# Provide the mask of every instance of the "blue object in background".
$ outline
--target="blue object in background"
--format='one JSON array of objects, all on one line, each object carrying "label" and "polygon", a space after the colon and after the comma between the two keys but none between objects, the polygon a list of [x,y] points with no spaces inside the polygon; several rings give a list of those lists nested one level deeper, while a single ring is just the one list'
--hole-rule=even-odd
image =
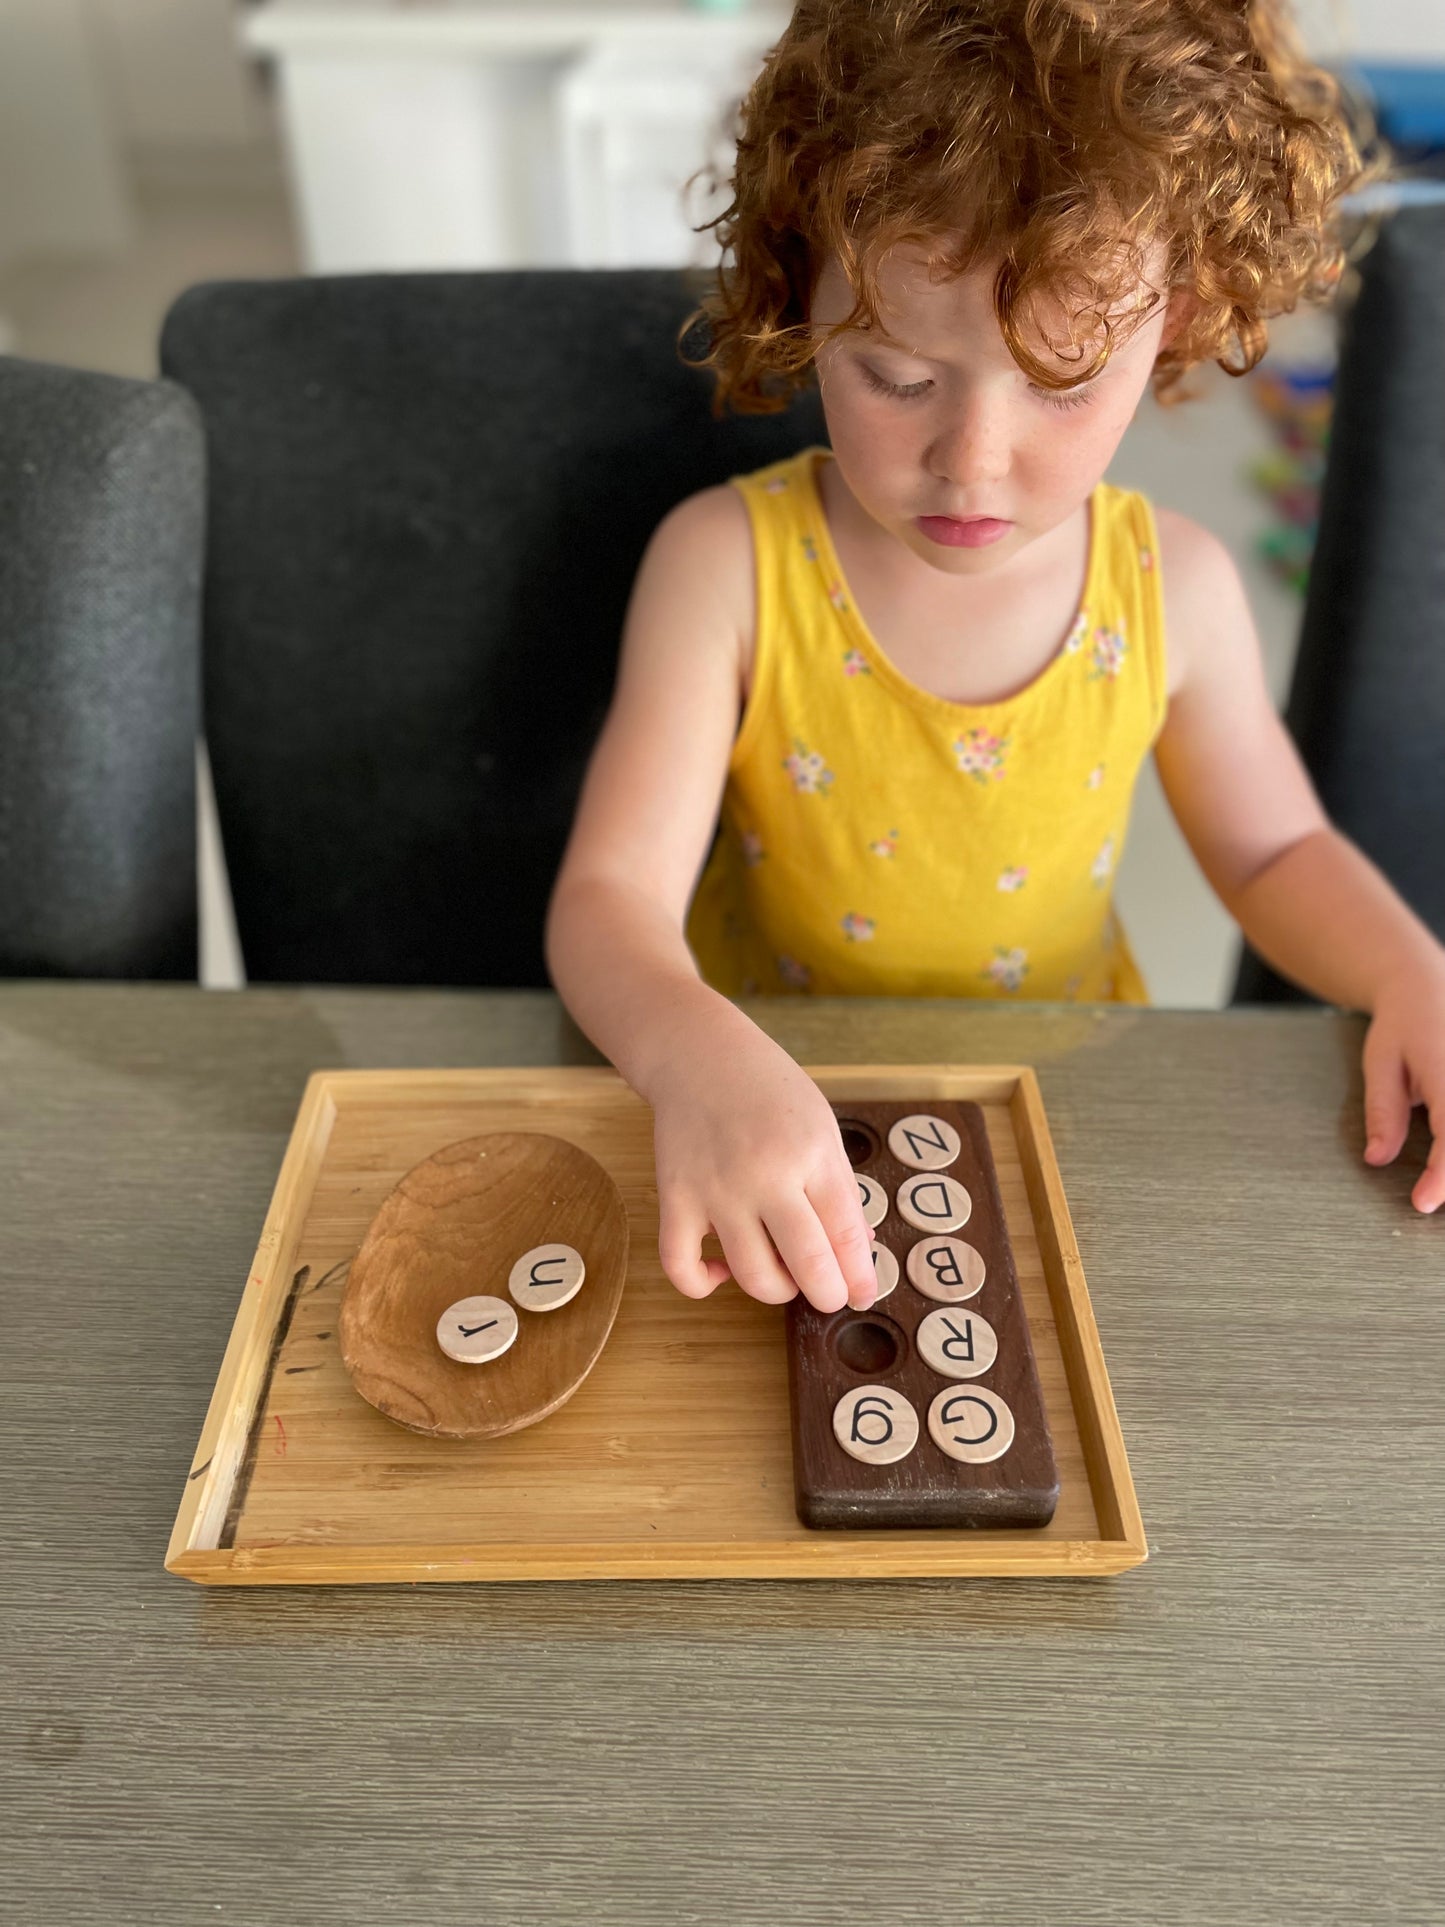
[{"label": "blue object in background", "polygon": [[1347,85],[1361,87],[1370,95],[1380,132],[1398,155],[1416,158],[1445,154],[1445,66],[1365,63],[1347,68],[1341,77]]}]

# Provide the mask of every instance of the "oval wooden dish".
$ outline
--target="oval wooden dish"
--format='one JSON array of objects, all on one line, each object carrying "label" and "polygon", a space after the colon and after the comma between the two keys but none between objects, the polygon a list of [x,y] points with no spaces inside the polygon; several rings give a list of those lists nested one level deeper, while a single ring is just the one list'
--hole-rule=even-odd
[{"label": "oval wooden dish", "polygon": [[[466,1139],[441,1149],[407,1173],[377,1212],[351,1267],[339,1317],[342,1357],[358,1391],[374,1408],[413,1431],[445,1438],[495,1438],[547,1418],[573,1395],[593,1367],[613,1327],[625,1280],[629,1239],[625,1207],[615,1183],[597,1161],[571,1142],[542,1134],[511,1132]],[[587,1275],[575,1299],[549,1312],[521,1310],[519,1335],[505,1354],[483,1365],[463,1364],[446,1356],[436,1338],[440,1314],[460,1299],[481,1294],[507,1298],[510,1269],[527,1251],[549,1242],[570,1245],[582,1255]]]}]

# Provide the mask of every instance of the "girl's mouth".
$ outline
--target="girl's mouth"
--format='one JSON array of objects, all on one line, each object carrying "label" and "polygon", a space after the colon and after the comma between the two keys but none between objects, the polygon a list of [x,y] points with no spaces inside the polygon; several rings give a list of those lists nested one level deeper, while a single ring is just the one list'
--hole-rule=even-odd
[{"label": "girl's mouth", "polygon": [[1010,521],[987,517],[959,519],[935,516],[922,516],[916,519],[916,525],[927,539],[941,546],[972,548],[987,546],[1002,538],[1014,526]]}]

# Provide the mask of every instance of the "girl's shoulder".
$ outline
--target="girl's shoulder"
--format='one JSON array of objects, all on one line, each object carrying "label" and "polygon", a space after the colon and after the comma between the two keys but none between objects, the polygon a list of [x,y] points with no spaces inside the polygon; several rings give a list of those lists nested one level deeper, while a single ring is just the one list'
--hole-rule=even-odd
[{"label": "girl's shoulder", "polygon": [[1173,698],[1191,678],[1191,665],[1198,663],[1210,637],[1229,624],[1252,628],[1246,593],[1235,560],[1223,542],[1200,524],[1173,509],[1157,508],[1153,511],[1157,530],[1165,628],[1168,640],[1169,694]]},{"label": "girl's shoulder", "polygon": [[658,533],[668,530],[668,540],[699,543],[736,552],[749,534],[752,520],[759,512],[772,515],[811,500],[815,462],[820,450],[807,448],[754,470],[733,475],[728,481],[702,489],[678,503],[661,522]]},{"label": "girl's shoulder", "polygon": [[743,499],[731,482],[710,486],[682,499],[666,514],[653,533],[644,560],[644,568],[663,566],[689,571],[701,592],[716,590],[731,604],[751,596],[753,553],[749,520]]},{"label": "girl's shoulder", "polygon": [[651,543],[706,556],[736,551],[747,532],[747,518],[742,498],[733,482],[729,481],[704,488],[682,499],[669,510],[655,530]]},{"label": "girl's shoulder", "polygon": [[767,562],[788,518],[807,515],[816,450],[809,448],[684,498],[665,516],[652,537],[643,566],[646,572],[689,584],[691,593],[725,615],[730,630],[737,635],[739,680],[745,694],[750,685],[756,639],[760,564],[765,574]]},{"label": "girl's shoulder", "polygon": [[1196,585],[1201,579],[1216,586],[1225,577],[1237,578],[1237,570],[1230,552],[1220,539],[1192,518],[1172,509],[1155,507],[1153,511],[1159,538],[1162,564],[1184,582]]},{"label": "girl's shoulder", "polygon": [[830,450],[819,445],[809,445],[757,469],[733,476],[729,486],[735,488],[747,499],[755,499],[782,507],[794,502],[812,498],[818,461],[830,458]]},{"label": "girl's shoulder", "polygon": [[641,605],[660,612],[681,646],[701,632],[727,637],[730,649],[734,642],[739,688],[743,688],[753,645],[755,594],[754,548],[747,509],[737,490],[728,482],[699,490],[671,508],[651,535],[633,589],[633,612]]}]

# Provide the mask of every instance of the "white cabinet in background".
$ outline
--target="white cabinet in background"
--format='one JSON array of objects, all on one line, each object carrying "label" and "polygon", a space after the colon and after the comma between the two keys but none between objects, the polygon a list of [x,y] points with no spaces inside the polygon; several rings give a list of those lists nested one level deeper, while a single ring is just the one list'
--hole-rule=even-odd
[{"label": "white cabinet in background", "polygon": [[561,136],[566,261],[576,267],[670,266],[711,262],[717,255],[716,239],[698,229],[726,206],[737,106],[761,62],[761,49],[735,53],[730,67],[688,60],[684,48],[646,61],[630,53],[605,50],[583,57],[569,67],[555,92],[555,108]]},{"label": "white cabinet in background", "polygon": [[736,104],[789,15],[787,6],[755,5],[718,13],[673,0],[603,0],[601,4],[498,4],[496,0],[274,0],[248,17],[246,45],[277,61],[282,124],[305,264],[313,273],[565,265],[624,266],[680,264],[707,256],[688,225],[717,210],[700,198],[683,208],[687,177],[726,151]]}]

